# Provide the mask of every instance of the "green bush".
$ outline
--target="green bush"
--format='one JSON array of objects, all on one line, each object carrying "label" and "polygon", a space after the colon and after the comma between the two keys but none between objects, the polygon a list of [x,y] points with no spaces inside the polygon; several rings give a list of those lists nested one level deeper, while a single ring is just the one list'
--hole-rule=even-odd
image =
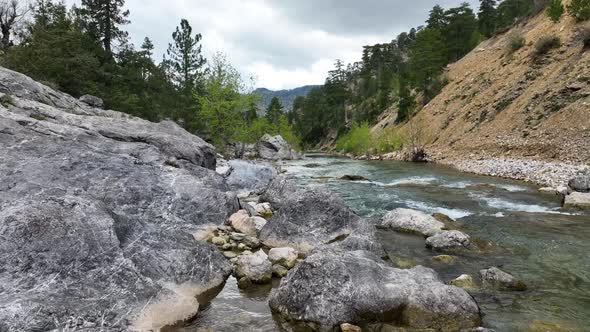
[{"label": "green bush", "polygon": [[590,48],[590,27],[585,27],[581,29],[579,33],[580,34],[580,38],[583,44],[584,48],[585,49],[586,49]]},{"label": "green bush", "polygon": [[584,21],[590,19],[590,0],[572,0],[568,7],[567,7],[569,15],[573,17],[578,21]]},{"label": "green bush", "polygon": [[351,153],[355,155],[361,155],[366,154],[370,151],[372,144],[372,137],[370,132],[370,128],[367,122],[363,122],[362,124],[355,123],[349,131],[337,140],[336,145],[337,150],[347,153]]},{"label": "green bush", "polygon": [[509,53],[513,53],[520,49],[521,48],[526,44],[526,41],[524,37],[520,34],[513,34],[508,37],[507,49]]},{"label": "green bush", "polygon": [[546,11],[547,15],[552,21],[556,23],[559,22],[565,10],[561,0],[549,0]]},{"label": "green bush", "polygon": [[397,128],[389,128],[384,130],[376,137],[376,151],[381,154],[383,153],[387,153],[399,150],[403,148],[405,141],[405,137],[403,133]]},{"label": "green bush", "polygon": [[558,48],[561,46],[561,41],[559,37],[555,36],[546,36],[539,39],[535,45],[535,48],[534,53],[535,57],[539,57],[544,55],[548,53],[549,51],[553,49]]}]

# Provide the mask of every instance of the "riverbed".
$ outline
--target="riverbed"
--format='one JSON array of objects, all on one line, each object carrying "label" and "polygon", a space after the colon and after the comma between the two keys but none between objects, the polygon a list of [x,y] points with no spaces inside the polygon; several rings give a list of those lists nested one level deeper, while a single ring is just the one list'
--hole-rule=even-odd
[{"label": "riverbed", "polygon": [[[370,219],[378,219],[388,211],[400,207],[406,207],[430,213],[439,212],[456,219],[466,233],[484,249],[482,253],[465,253],[457,255],[453,263],[439,263],[431,258],[437,254],[425,248],[423,238],[380,230],[379,237],[391,260],[390,264],[400,267],[422,265],[434,268],[445,282],[463,274],[470,274],[475,278],[478,270],[491,266],[497,266],[527,282],[528,290],[524,292],[503,292],[483,290],[470,291],[482,309],[484,326],[500,331],[527,331],[532,326],[540,326],[539,331],[551,328],[555,331],[590,331],[590,214],[561,210],[561,198],[555,195],[539,192],[537,187],[523,182],[463,173],[443,166],[427,164],[415,164],[393,161],[359,161],[320,155],[315,155],[299,161],[286,162],[280,165],[285,174],[301,185],[323,187],[339,194],[358,214]],[[266,302],[273,285],[245,290],[238,289],[236,280],[230,277],[221,293],[208,305],[204,306],[195,321],[175,331],[279,331],[273,318]],[[357,181],[339,180],[342,175],[358,175],[366,179]]]}]

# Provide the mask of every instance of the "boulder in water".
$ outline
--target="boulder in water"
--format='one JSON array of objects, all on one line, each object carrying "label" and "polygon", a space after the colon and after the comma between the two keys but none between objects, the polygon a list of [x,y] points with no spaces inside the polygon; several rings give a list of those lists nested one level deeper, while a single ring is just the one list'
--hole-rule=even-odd
[{"label": "boulder in water", "polygon": [[256,145],[257,152],[259,158],[270,160],[289,160],[300,159],[299,154],[280,136],[271,136],[267,134],[260,138]]},{"label": "boulder in water", "polygon": [[432,216],[416,210],[402,208],[398,208],[387,213],[381,220],[379,227],[384,228],[390,228],[397,231],[417,234],[427,236],[432,236],[442,231],[445,227],[445,225]]},{"label": "boulder in water", "polygon": [[479,275],[481,279],[484,286],[495,288],[500,290],[519,291],[523,291],[527,289],[526,284],[522,281],[511,275],[503,271],[496,267],[490,267],[492,268],[484,269],[479,271]]},{"label": "boulder in water", "polygon": [[456,230],[451,231],[443,231],[432,236],[426,239],[426,246],[433,249],[438,250],[446,250],[464,248],[468,248],[470,245],[470,237],[466,234]]},{"label": "boulder in water", "polygon": [[573,192],[565,197],[564,206],[565,208],[574,209],[590,209],[590,193],[574,192]]},{"label": "boulder in water", "polygon": [[472,289],[477,287],[472,277],[468,274],[464,274],[450,281],[450,284],[454,286],[460,287],[466,289]]},{"label": "boulder in water", "polygon": [[279,177],[271,183],[268,190],[260,197],[261,201],[269,202],[277,210],[260,233],[260,240],[267,246],[272,248],[281,247],[292,247],[301,252],[306,252],[320,245],[343,240],[362,224],[366,222],[358,216],[336,195],[323,189],[305,189],[297,187],[283,177]]},{"label": "boulder in water", "polygon": [[351,181],[367,181],[369,180],[365,177],[358,175],[345,175],[339,178],[340,180]]},{"label": "boulder in water", "polygon": [[366,251],[349,251],[324,249],[317,250],[296,266],[281,282],[278,288],[272,291],[269,302],[272,311],[287,320],[305,325],[312,330],[331,330],[343,323],[357,324],[394,321],[400,325],[420,329],[433,329],[443,331],[456,331],[478,326],[481,321],[479,308],[471,296],[462,289],[442,283],[433,270],[419,266],[411,269],[403,270],[390,267],[379,262],[379,258]]}]

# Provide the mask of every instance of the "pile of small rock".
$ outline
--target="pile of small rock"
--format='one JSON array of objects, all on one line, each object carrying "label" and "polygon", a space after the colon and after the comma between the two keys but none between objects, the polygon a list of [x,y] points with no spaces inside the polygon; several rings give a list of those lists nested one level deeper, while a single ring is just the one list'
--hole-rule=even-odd
[{"label": "pile of small rock", "polygon": [[[273,214],[272,206],[268,203],[258,203],[250,202],[243,205],[244,209],[240,210],[232,215],[228,220],[229,225],[219,226],[213,229],[207,241],[217,246],[224,256],[234,264],[233,272],[238,282],[239,287],[247,287],[253,284],[265,284],[271,282],[273,275],[282,279],[298,262],[299,253],[295,249],[288,247],[267,249],[263,247],[258,237],[260,231],[268,222],[266,218],[270,218]],[[268,250],[268,254],[264,251]]]}]

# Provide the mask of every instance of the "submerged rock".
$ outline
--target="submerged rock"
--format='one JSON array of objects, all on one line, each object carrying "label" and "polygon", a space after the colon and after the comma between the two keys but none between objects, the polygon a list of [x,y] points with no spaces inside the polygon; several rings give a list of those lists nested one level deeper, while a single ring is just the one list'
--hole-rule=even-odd
[{"label": "submerged rock", "polygon": [[565,199],[564,204],[564,208],[575,209],[590,209],[590,193],[574,192],[572,192],[572,193],[566,196]]},{"label": "submerged rock", "polygon": [[437,250],[445,250],[463,248],[468,248],[471,244],[469,236],[459,231],[454,230],[452,231],[444,231],[430,237],[426,239],[426,247],[431,248]]},{"label": "submerged rock", "polygon": [[398,208],[387,213],[382,219],[379,227],[386,228],[390,228],[397,231],[412,233],[428,236],[434,235],[442,231],[445,227],[445,225],[432,216],[422,212],[414,210],[402,208]]},{"label": "submerged rock", "polygon": [[351,181],[367,181],[369,180],[365,177],[357,175],[345,175],[339,178],[340,180]]},{"label": "submerged rock", "polygon": [[368,252],[362,251],[322,250],[313,253],[295,267],[271,294],[269,304],[273,312],[287,320],[306,325],[313,330],[331,330],[343,323],[357,324],[375,322],[389,322],[394,321],[401,325],[414,328],[430,328],[442,331],[454,331],[479,326],[481,321],[479,309],[473,298],[462,289],[442,283],[433,270],[419,266],[412,269],[404,270],[393,268],[379,263],[379,258]]},{"label": "submerged rock", "polygon": [[248,255],[243,255],[239,256],[234,269],[234,273],[237,279],[241,281],[242,278],[246,279],[252,283],[259,284],[264,284],[270,282],[272,277],[272,266],[266,254],[261,249],[255,253]]},{"label": "submerged rock", "polygon": [[257,152],[259,158],[270,160],[292,160],[301,158],[299,154],[280,136],[271,136],[267,134],[260,138],[256,145]]},{"label": "submerged rock", "polygon": [[459,287],[466,289],[472,289],[477,287],[473,279],[470,275],[466,274],[464,274],[450,281],[451,285]]},{"label": "submerged rock", "polygon": [[347,323],[344,323],[340,325],[340,328],[342,332],[362,332],[362,329],[358,326]]},{"label": "submerged rock", "polygon": [[527,289],[527,287],[525,283],[511,275],[495,267],[490,267],[492,268],[484,269],[479,271],[479,275],[481,279],[484,286],[495,288],[500,290],[519,291],[523,291]]},{"label": "submerged rock", "polygon": [[[170,121],[155,123],[113,111],[99,109],[42,85],[21,74],[0,67],[0,92],[11,95],[13,104],[9,110],[0,105],[0,235],[10,241],[0,241],[0,257],[4,258],[1,269],[0,330],[62,330],[70,317],[83,317],[86,322],[102,322],[104,330],[127,330],[142,317],[155,329],[195,314],[199,308],[194,296],[222,284],[231,272],[231,265],[214,246],[194,240],[193,236],[205,225],[218,225],[237,209],[237,199],[221,177],[213,171],[216,161],[214,147]],[[149,316],[161,303],[170,303],[176,314],[158,318]]]}]

